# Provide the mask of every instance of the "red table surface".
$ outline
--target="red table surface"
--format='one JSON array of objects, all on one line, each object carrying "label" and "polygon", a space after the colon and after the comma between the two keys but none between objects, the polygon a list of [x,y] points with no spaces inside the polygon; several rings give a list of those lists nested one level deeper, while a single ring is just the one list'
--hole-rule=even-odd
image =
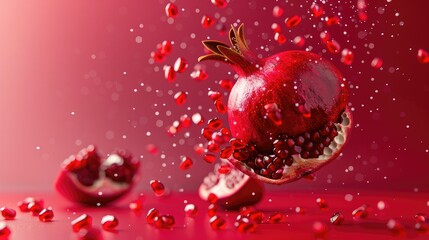
[{"label": "red table surface", "polygon": [[[210,228],[207,212],[208,203],[200,199],[196,193],[173,193],[168,196],[156,197],[151,193],[147,193],[142,211],[137,213],[130,210],[127,204],[137,196],[130,195],[111,206],[98,208],[86,207],[72,204],[55,193],[33,193],[29,194],[15,193],[0,193],[0,205],[10,207],[17,210],[16,220],[5,220],[11,231],[10,239],[78,239],[77,234],[73,233],[71,227],[72,220],[84,213],[91,215],[94,220],[94,226],[100,230],[104,239],[268,239],[316,239],[312,225],[317,221],[325,223],[328,227],[327,239],[429,239],[429,232],[419,232],[414,229],[416,213],[429,213],[429,193],[377,192],[356,190],[350,191],[340,190],[326,192],[268,192],[260,203],[254,207],[265,213],[265,222],[258,225],[254,233],[239,233],[234,226],[234,221],[239,212],[219,210],[217,214],[225,218],[227,225],[226,230],[216,231]],[[54,221],[45,223],[28,213],[18,211],[17,202],[29,196],[41,198],[45,201],[45,206],[51,206],[55,214]],[[157,208],[162,214],[169,214],[175,217],[176,225],[171,229],[158,229],[147,223],[145,218],[148,210],[153,207]],[[120,222],[116,232],[109,232],[102,230],[100,222],[101,218],[108,214],[116,215]],[[372,210],[367,218],[357,221],[352,219],[352,211],[363,204],[368,204]],[[391,232],[386,225],[390,218],[397,220],[405,227],[405,234],[398,236]],[[268,216],[277,211],[284,213],[286,217],[284,223],[272,224],[267,222]],[[199,208],[198,214],[194,218],[186,217],[183,209],[186,203],[193,203]],[[343,212],[346,221],[341,225],[332,225],[329,221],[330,217],[337,211]],[[322,211],[315,202],[318,197],[324,198],[328,204],[329,209]],[[377,207],[379,201],[385,202],[385,208],[381,210]],[[305,213],[296,213],[295,207],[305,208]],[[349,193],[353,193],[352,201],[346,201],[345,196]]]}]

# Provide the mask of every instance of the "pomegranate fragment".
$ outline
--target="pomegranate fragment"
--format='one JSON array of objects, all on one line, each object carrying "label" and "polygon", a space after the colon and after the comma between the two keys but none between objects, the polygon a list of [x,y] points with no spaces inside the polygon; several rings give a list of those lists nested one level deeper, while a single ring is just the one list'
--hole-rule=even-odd
[{"label": "pomegranate fragment", "polygon": [[11,232],[9,228],[5,222],[4,221],[0,221],[0,238],[8,239],[9,235],[10,237]]},{"label": "pomegranate fragment", "polygon": [[52,221],[52,220],[54,217],[54,213],[52,209],[50,208],[46,208],[42,210],[39,214],[39,220],[43,222],[48,222]]},{"label": "pomegranate fragment", "polygon": [[101,224],[103,229],[109,231],[113,230],[118,226],[119,222],[119,221],[115,216],[111,215],[105,215],[101,220]]},{"label": "pomegranate fragment", "polygon": [[5,207],[1,207],[3,208],[0,208],[1,215],[7,220],[11,220],[15,219],[16,215],[16,211],[14,209]]},{"label": "pomegranate fragment", "polygon": [[423,49],[419,49],[417,53],[417,58],[420,63],[424,64],[429,63],[429,53]]},{"label": "pomegranate fragment", "polygon": [[163,196],[165,192],[165,188],[162,182],[158,180],[151,180],[150,183],[150,185],[152,189],[156,196]]},{"label": "pomegranate fragment", "polygon": [[160,228],[172,228],[174,226],[175,222],[175,220],[173,216],[169,215],[162,215],[154,218],[154,223],[155,227]]},{"label": "pomegranate fragment", "polygon": [[190,217],[194,217],[196,216],[198,212],[198,208],[194,205],[196,204],[187,204],[184,209],[186,216]]},{"label": "pomegranate fragment", "polygon": [[226,222],[222,217],[215,215],[210,218],[209,223],[212,229],[215,230],[224,230],[226,227]]},{"label": "pomegranate fragment", "polygon": [[155,218],[159,216],[160,212],[155,208],[151,208],[148,212],[146,218],[146,219],[149,224],[153,224],[155,222]]},{"label": "pomegranate fragment", "polygon": [[167,16],[173,18],[177,17],[178,13],[178,9],[176,5],[172,3],[168,3],[165,8],[165,12]]},{"label": "pomegranate fragment", "polygon": [[92,228],[92,220],[93,220],[91,216],[86,214],[82,214],[82,215],[78,217],[71,222],[72,228],[72,229],[74,232],[78,232],[82,229],[88,229]]}]

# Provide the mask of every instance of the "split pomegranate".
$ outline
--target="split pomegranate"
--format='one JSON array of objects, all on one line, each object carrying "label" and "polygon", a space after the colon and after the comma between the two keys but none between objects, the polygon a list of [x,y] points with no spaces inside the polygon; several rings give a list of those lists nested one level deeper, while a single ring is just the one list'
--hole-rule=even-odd
[{"label": "split pomegranate", "polygon": [[92,144],[80,151],[77,155],[73,155],[66,159],[63,164],[63,168],[56,181],[55,186],[58,192],[66,198],[72,201],[84,204],[101,206],[116,200],[129,192],[138,179],[137,175],[139,167],[139,161],[130,154],[124,150],[118,150],[111,154],[105,159],[101,158]]},{"label": "split pomegranate", "polygon": [[199,57],[199,61],[208,60],[215,60],[232,64],[238,75],[238,79],[230,94],[228,104],[228,117],[231,133],[234,138],[244,142],[244,146],[236,147],[232,146],[233,150],[229,156],[224,156],[236,167],[245,173],[262,181],[275,184],[279,184],[294,181],[315,171],[337,157],[341,152],[348,139],[351,126],[351,114],[348,107],[349,88],[345,79],[338,69],[328,61],[313,53],[302,51],[286,51],[264,59],[259,59],[249,49],[244,36],[243,24],[237,28],[232,27],[228,35],[232,46],[216,41],[211,40],[203,41],[204,46],[211,51],[211,54]]},{"label": "split pomegranate", "polygon": [[[263,195],[264,189],[263,183],[255,179],[251,178],[232,166],[229,162],[222,160],[222,164],[215,164],[214,171],[210,172],[204,179],[203,183],[199,186],[199,194],[202,199],[211,202],[216,202],[216,204],[226,209],[237,209],[243,206],[252,205],[260,201]],[[219,173],[218,169],[222,165],[228,165],[230,170],[229,173]],[[215,201],[212,199],[216,198]]]}]

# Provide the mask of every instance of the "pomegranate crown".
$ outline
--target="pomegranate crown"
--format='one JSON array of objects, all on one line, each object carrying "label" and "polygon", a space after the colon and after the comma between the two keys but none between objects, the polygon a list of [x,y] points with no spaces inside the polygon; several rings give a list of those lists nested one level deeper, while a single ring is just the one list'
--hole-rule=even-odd
[{"label": "pomegranate crown", "polygon": [[242,70],[243,69],[254,64],[253,61],[255,59],[249,49],[244,35],[244,24],[242,24],[236,29],[232,25],[229,34],[229,38],[231,46],[219,41],[213,40],[208,40],[202,41],[203,45],[212,53],[199,57],[198,60],[200,62],[206,60],[213,60],[217,61],[226,62],[235,66],[239,66]]}]

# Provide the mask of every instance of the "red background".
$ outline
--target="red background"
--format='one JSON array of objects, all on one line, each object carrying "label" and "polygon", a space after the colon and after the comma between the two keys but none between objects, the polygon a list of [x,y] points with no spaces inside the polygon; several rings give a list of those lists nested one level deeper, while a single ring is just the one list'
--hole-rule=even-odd
[{"label": "red background", "polygon": [[[420,64],[416,58],[418,48],[429,49],[427,1],[367,1],[368,20],[364,23],[357,20],[356,1],[333,1],[323,5],[327,15],[342,14],[340,26],[326,27],[320,20],[312,18],[308,12],[312,1],[250,1],[232,0],[226,9],[218,9],[208,1],[177,1],[180,11],[173,24],[168,23],[164,11],[166,1],[54,1],[33,1],[18,0],[0,3],[0,146],[1,158],[0,191],[51,190],[62,160],[89,144],[96,144],[102,152],[107,153],[117,147],[127,148],[142,160],[142,181],[137,187],[139,191],[149,190],[149,180],[157,178],[174,190],[194,191],[212,166],[193,152],[193,145],[205,141],[200,136],[200,126],[193,126],[170,138],[165,129],[183,114],[201,113],[207,120],[220,114],[213,113],[213,103],[207,96],[208,90],[222,90],[217,83],[220,79],[233,78],[230,66],[204,62],[209,78],[202,82],[196,82],[189,76],[203,50],[201,40],[209,38],[227,41],[226,36],[220,36],[214,26],[208,29],[202,28],[200,22],[204,13],[213,16],[219,22],[223,17],[227,28],[232,23],[244,22],[251,49],[264,56],[296,48],[291,41],[297,35],[307,37],[305,47],[312,46],[313,51],[333,61],[353,84],[351,100],[354,111],[355,127],[342,157],[319,171],[315,182],[301,181],[281,186],[268,186],[271,190],[285,191],[308,188],[332,190],[336,188],[387,189],[411,192],[428,190],[427,170],[429,166],[429,137],[427,124],[429,120],[429,65]],[[354,63],[349,67],[339,61],[340,55],[328,54],[319,40],[319,31],[327,29],[342,47],[352,49],[355,55]],[[190,68],[170,84],[164,79],[162,70],[163,64],[173,64],[178,56],[187,58]],[[150,54],[162,40],[174,40],[173,53],[162,63],[150,64]],[[282,26],[289,41],[281,46],[273,39],[274,34],[269,26],[275,22]],[[178,169],[179,155],[189,155],[196,163],[187,173]],[[298,28],[287,30],[283,23],[285,18],[297,14],[304,17]],[[173,95],[179,91],[188,91],[188,100],[184,106],[175,106]],[[281,18],[274,18],[271,11],[275,5],[283,6],[285,13]],[[374,69],[369,65],[374,57],[382,58],[384,62],[382,69]],[[152,155],[147,152],[146,144],[156,144],[162,154]],[[357,36],[363,32],[367,33],[363,39]],[[136,43],[136,37],[141,37],[142,43]],[[187,131],[191,137],[184,136]]]}]

